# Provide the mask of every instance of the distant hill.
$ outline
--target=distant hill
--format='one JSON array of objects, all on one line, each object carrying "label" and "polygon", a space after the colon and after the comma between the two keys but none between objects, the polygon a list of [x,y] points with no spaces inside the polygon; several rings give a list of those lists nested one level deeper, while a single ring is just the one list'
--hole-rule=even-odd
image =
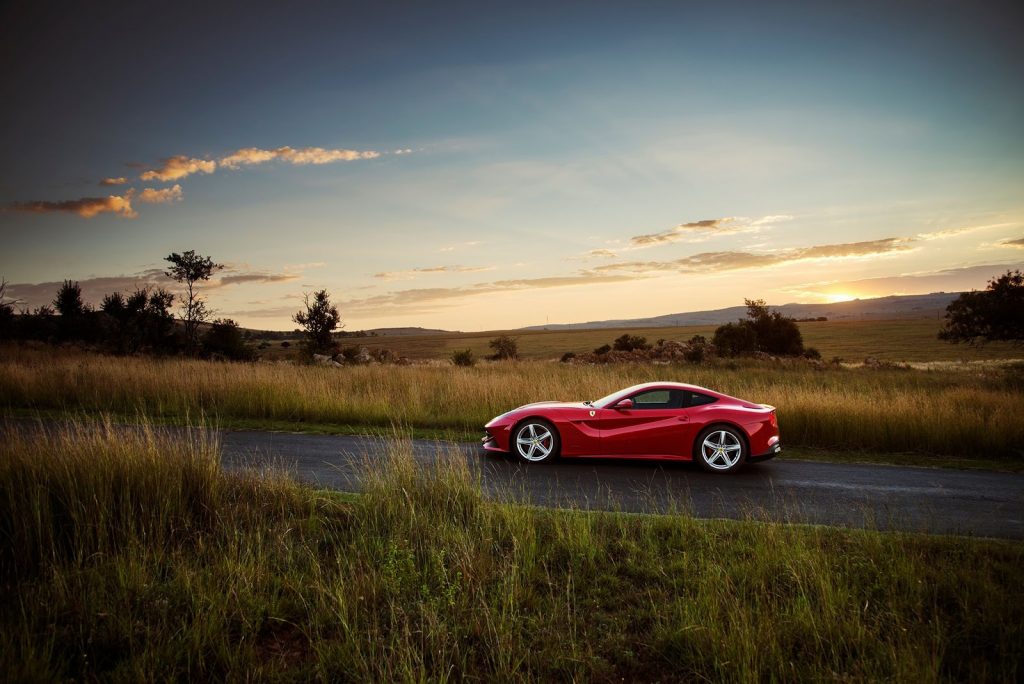
[{"label": "distant hill", "polygon": [[439,329],[432,329],[420,327],[393,327],[391,328],[378,328],[364,331],[367,335],[388,336],[405,336],[420,335],[441,334],[455,332],[459,332]]},{"label": "distant hill", "polygon": [[[770,308],[796,319],[826,317],[830,320],[867,320],[941,318],[948,304],[961,293],[951,293],[939,292],[922,295],[907,295],[855,300],[834,303],[770,305]],[[608,320],[569,324],[554,324],[526,327],[521,330],[575,330],[580,329],[666,327],[708,325],[719,325],[745,317],[746,306],[735,306],[721,309],[670,314],[646,318]]]}]

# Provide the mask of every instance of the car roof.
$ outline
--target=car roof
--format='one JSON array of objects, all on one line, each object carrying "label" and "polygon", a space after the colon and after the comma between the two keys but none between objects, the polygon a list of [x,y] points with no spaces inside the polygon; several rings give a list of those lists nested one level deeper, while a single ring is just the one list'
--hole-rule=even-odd
[{"label": "car roof", "polygon": [[701,386],[691,384],[669,381],[655,381],[635,385],[625,388],[620,391],[623,395],[647,389],[657,389],[661,388],[686,390],[710,393],[716,396],[720,396],[720,393]]}]

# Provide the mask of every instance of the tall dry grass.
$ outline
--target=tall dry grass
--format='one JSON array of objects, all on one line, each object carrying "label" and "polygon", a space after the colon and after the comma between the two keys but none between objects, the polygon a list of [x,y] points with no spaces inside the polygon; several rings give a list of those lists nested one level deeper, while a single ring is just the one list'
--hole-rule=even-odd
[{"label": "tall dry grass", "polygon": [[595,680],[614,681],[1019,680],[1024,659],[1024,600],[1018,575],[1024,556],[1021,544],[748,522],[697,521],[684,516],[650,516],[541,510],[486,501],[464,458],[440,459],[435,467],[420,465],[401,441],[366,475],[363,495],[345,500],[281,479],[221,473],[214,444],[197,434],[177,440],[145,426],[137,430],[73,423],[48,434],[22,428],[0,432],[0,542],[12,551],[3,558],[0,610],[0,671],[12,681],[90,680],[481,681]]},{"label": "tall dry grass", "polygon": [[655,380],[691,382],[778,407],[784,444],[790,445],[894,452],[905,451],[994,459],[1020,457],[1024,436],[1024,406],[1020,368],[966,371],[919,371],[892,369],[844,369],[815,370],[803,364],[740,363],[697,366],[614,365],[582,367],[546,362],[494,363],[471,368],[437,365],[352,367],[344,369],[273,364],[230,364],[180,359],[117,358],[69,352],[55,354],[7,347],[0,363],[0,407],[68,411],[92,411],[161,416],[209,415],[225,421],[265,421],[377,427],[395,424],[476,434],[488,419],[520,404],[547,399],[593,399],[633,383]]}]

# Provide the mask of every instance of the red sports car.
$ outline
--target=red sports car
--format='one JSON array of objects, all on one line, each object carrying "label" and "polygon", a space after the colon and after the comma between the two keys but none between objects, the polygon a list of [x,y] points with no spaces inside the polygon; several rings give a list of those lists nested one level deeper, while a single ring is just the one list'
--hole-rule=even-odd
[{"label": "red sports car", "polygon": [[496,417],[486,424],[482,445],[486,451],[511,452],[526,462],[550,461],[558,457],[606,457],[698,461],[705,469],[715,472],[734,472],[746,462],[771,458],[781,451],[776,410],[772,406],[753,403],[698,386],[669,382],[654,382],[629,387],[590,403],[539,402],[525,405]]}]

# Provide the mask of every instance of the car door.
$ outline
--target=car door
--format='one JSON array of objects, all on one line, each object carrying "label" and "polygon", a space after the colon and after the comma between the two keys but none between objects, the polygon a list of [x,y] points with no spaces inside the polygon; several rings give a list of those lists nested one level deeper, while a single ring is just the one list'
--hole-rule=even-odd
[{"label": "car door", "polygon": [[631,408],[619,408],[611,407],[601,410],[600,416],[601,442],[601,453],[611,456],[633,457],[646,456],[686,458],[690,456],[692,437],[687,411],[684,407],[686,396],[685,390],[673,389],[652,389],[643,391],[631,396],[632,404]]}]

